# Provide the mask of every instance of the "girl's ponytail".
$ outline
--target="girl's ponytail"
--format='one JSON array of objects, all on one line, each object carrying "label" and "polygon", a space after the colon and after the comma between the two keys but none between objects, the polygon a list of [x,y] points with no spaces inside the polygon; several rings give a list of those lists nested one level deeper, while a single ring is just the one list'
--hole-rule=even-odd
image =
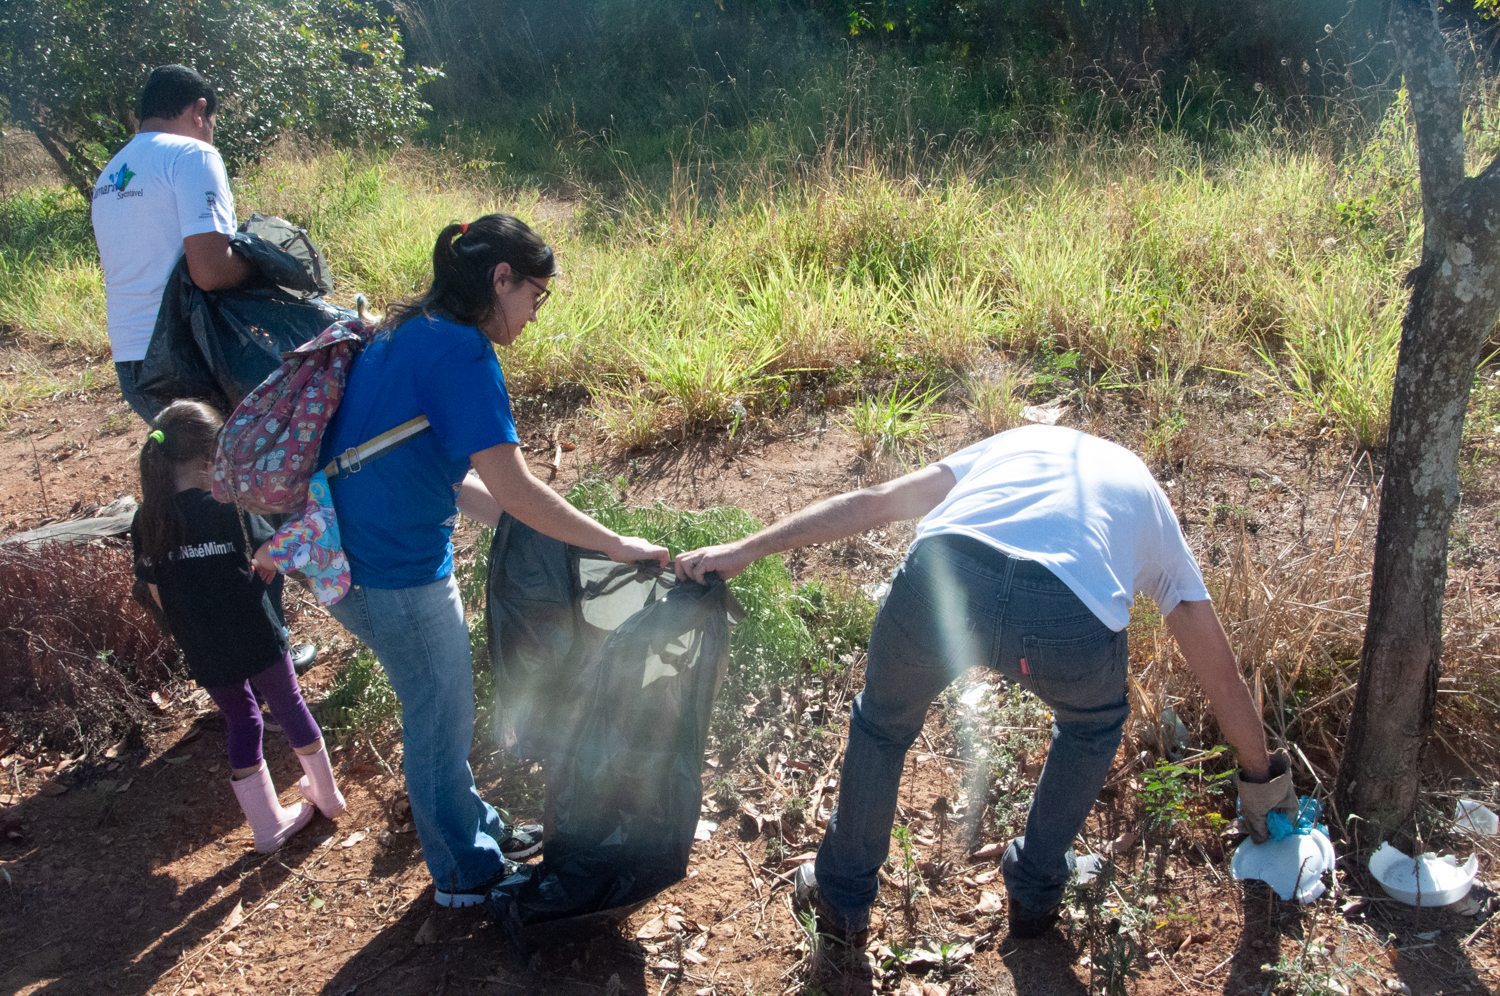
[{"label": "girl's ponytail", "polygon": [[159,413],[143,446],[139,458],[142,498],[136,525],[141,555],[158,570],[166,569],[172,552],[183,543],[184,523],[175,501],[177,465],[212,460],[222,419],[211,407],[196,401],[176,401]]}]

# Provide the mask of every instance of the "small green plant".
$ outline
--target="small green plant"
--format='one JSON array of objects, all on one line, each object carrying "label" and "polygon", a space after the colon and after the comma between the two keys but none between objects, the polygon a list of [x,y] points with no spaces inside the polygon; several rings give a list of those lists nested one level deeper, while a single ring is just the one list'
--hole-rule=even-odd
[{"label": "small green plant", "polygon": [[[1230,775],[1225,773],[1202,780],[1201,768],[1170,762],[1163,759],[1142,775],[1142,787],[1138,794],[1147,816],[1147,832],[1158,831],[1161,836],[1155,872],[1158,889],[1164,880],[1174,825],[1189,816],[1188,802],[1197,796],[1221,793]],[[1203,760],[1217,756],[1225,749],[1220,746],[1207,753]]]},{"label": "small green plant", "polygon": [[1142,975],[1143,956],[1133,932],[1123,929],[1120,919],[1112,919],[1105,925],[1102,939],[1091,950],[1091,986],[1102,996],[1128,996],[1131,983]]},{"label": "small green plant", "polygon": [[971,375],[967,382],[967,406],[988,433],[995,434],[1020,425],[1023,421],[1024,397],[1030,387],[1029,370],[1025,366],[1007,365],[994,380]]},{"label": "small green plant", "polygon": [[602,388],[594,391],[594,405],[588,410],[597,420],[601,435],[617,451],[623,453],[645,449],[660,437],[663,420],[663,408],[661,403],[648,396],[637,382],[630,389]]},{"label": "small green plant", "polygon": [[372,733],[399,719],[401,707],[384,671],[372,653],[362,652],[349,661],[339,673],[328,696],[314,706],[316,717],[325,734],[331,734],[336,741],[347,734],[359,732]]},{"label": "small green plant", "polygon": [[920,450],[939,423],[949,416],[927,410],[942,393],[935,388],[919,394],[915,386],[904,392],[894,385],[886,395],[859,400],[847,407],[848,423],[861,455],[877,460],[883,458],[901,460],[909,453]]},{"label": "small green plant", "polygon": [[916,889],[916,864],[912,844],[912,833],[909,827],[897,826],[892,829],[892,836],[899,846],[903,910],[909,922],[915,919],[916,912],[914,901]]}]

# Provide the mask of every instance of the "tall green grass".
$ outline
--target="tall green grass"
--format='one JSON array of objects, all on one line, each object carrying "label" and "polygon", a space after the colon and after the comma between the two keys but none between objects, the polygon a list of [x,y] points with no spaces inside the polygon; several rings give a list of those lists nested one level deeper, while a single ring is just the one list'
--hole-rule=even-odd
[{"label": "tall green grass", "polygon": [[[603,432],[624,449],[647,445],[667,429],[729,425],[782,392],[769,390],[790,377],[873,375],[881,391],[887,379],[947,384],[995,350],[1037,357],[1076,352],[1088,377],[1140,383],[1165,365],[1190,382],[1203,368],[1247,370],[1267,361],[1276,381],[1354,439],[1380,444],[1405,272],[1421,238],[1414,147],[1403,100],[1367,133],[1343,132],[1338,159],[1325,135],[1289,136],[1267,126],[1246,127],[1205,146],[1163,129],[1062,131],[1030,146],[997,147],[988,160],[956,155],[920,169],[909,160],[877,158],[872,146],[826,141],[788,168],[789,140],[769,118],[758,171],[742,160],[733,170],[682,162],[660,186],[634,181],[623,201],[589,195],[569,204],[505,183],[478,149],[408,150],[388,156],[287,152],[236,180],[237,206],[283,215],[307,227],[333,264],[345,301],[358,289],[382,308],[425,287],[434,235],[447,222],[501,209],[530,221],[557,247],[564,273],[535,325],[501,356],[508,380],[518,393],[578,384],[588,389]],[[0,211],[0,321],[80,352],[103,349],[102,293],[87,237],[86,205],[28,193]]]}]

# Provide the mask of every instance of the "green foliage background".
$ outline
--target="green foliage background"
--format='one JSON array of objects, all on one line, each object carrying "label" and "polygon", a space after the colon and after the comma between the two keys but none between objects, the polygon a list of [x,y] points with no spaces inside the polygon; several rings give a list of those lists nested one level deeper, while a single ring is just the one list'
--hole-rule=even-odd
[{"label": "green foliage background", "polygon": [[418,132],[427,106],[418,95],[418,86],[435,78],[435,71],[407,64],[395,20],[360,0],[147,0],[129,5],[99,0],[31,0],[0,5],[0,107],[11,123],[32,131],[63,168],[71,184],[85,194],[111,154],[134,134],[140,90],[152,66],[179,62],[201,71],[218,89],[222,101],[215,141],[231,170],[258,158],[283,133],[347,143],[392,143]]}]

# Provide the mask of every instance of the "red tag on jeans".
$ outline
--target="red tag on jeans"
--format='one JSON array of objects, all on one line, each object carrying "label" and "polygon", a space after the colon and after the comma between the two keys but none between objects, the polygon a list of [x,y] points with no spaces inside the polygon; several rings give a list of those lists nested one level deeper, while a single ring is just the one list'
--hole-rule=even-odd
[{"label": "red tag on jeans", "polygon": [[1027,659],[1023,657],[1018,660],[1019,662],[1020,670],[1023,675],[1030,675]]}]

